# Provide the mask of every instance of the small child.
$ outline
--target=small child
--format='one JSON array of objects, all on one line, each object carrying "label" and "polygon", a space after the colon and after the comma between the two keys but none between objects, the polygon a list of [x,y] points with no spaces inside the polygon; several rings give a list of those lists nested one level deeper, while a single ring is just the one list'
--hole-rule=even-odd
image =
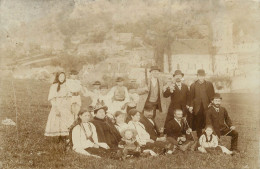
[{"label": "small child", "polygon": [[118,156],[124,160],[125,160],[128,155],[132,155],[136,157],[139,157],[141,153],[141,149],[139,144],[138,143],[136,139],[137,131],[133,129],[125,128],[121,133],[122,138],[120,142],[119,143],[118,147],[122,149],[118,151]]},{"label": "small child", "polygon": [[115,118],[115,126],[120,133],[125,129],[129,127],[128,126],[126,122],[125,124],[125,115],[126,117],[125,113],[121,112],[122,111],[117,111],[114,116]]},{"label": "small child", "polygon": [[199,139],[200,148],[199,146],[198,149],[198,150],[203,153],[207,153],[207,151],[208,151],[220,148],[222,152],[230,155],[231,153],[232,155],[232,151],[228,150],[226,147],[218,145],[218,138],[217,136],[213,134],[213,130],[212,126],[207,126],[205,129],[204,135],[203,133]]}]

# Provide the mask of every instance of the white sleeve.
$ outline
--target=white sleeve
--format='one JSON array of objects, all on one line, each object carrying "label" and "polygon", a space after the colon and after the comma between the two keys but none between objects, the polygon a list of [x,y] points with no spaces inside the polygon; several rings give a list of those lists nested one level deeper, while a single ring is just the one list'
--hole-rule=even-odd
[{"label": "white sleeve", "polygon": [[125,98],[124,103],[126,103],[130,102],[130,98],[127,88],[125,86]]},{"label": "white sleeve", "polygon": [[89,140],[88,141],[84,133],[79,125],[75,127],[74,128],[72,132],[72,135],[73,149],[85,149],[91,147],[93,147],[94,143]]},{"label": "white sleeve", "polygon": [[217,147],[218,145],[218,140],[217,136],[213,135],[212,142],[212,147]]},{"label": "white sleeve", "polygon": [[48,101],[50,101],[54,98],[57,97],[57,84],[52,84],[50,88],[48,97]]},{"label": "white sleeve", "polygon": [[204,139],[204,135],[201,135],[199,139],[199,143],[202,147],[204,142],[204,141],[203,137]]}]

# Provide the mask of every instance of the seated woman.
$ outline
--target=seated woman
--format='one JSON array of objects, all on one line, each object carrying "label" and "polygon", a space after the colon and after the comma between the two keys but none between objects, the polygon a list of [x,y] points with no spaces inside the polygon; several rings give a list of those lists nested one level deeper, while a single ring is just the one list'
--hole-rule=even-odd
[{"label": "seated woman", "polygon": [[86,111],[81,111],[78,115],[77,124],[74,124],[74,126],[72,129],[72,138],[73,150],[78,153],[86,155],[90,155],[92,156],[99,157],[100,156],[93,155],[88,152],[93,152],[93,154],[100,154],[97,149],[100,147],[105,148],[105,149],[109,148],[107,144],[105,143],[98,142],[96,128],[90,121],[92,117],[90,112]]},{"label": "seated woman", "polygon": [[135,129],[137,131],[137,135],[136,137],[137,141],[141,146],[145,146],[148,143],[154,143],[154,142],[150,137],[149,133],[145,130],[145,126],[141,123],[139,122],[140,120],[140,113],[139,111],[135,109],[131,109],[129,112],[129,114],[131,118],[131,119],[128,123],[129,128]]},{"label": "seated woman", "polygon": [[114,115],[115,119],[115,126],[116,128],[119,132],[120,134],[124,129],[128,128],[127,122],[126,124],[125,121],[126,114],[120,111],[116,111],[118,112],[115,112],[115,117]]},{"label": "seated woman", "polygon": [[204,135],[203,133],[199,139],[200,148],[199,146],[198,149],[198,150],[203,153],[207,153],[209,151],[214,150],[218,150],[218,149],[222,151],[224,153],[229,154],[229,155],[233,153],[233,152],[227,149],[226,147],[218,145],[218,138],[217,136],[213,134],[213,131],[212,126],[208,125],[205,129]]},{"label": "seated woman", "polygon": [[94,110],[94,114],[95,116],[92,121],[96,128],[98,140],[98,142],[102,142],[107,143],[107,145],[111,148],[117,148],[118,146],[118,144],[121,139],[120,133],[117,130],[114,125],[110,120],[111,119],[106,118],[106,114],[107,108],[106,106],[98,106],[98,104]]}]

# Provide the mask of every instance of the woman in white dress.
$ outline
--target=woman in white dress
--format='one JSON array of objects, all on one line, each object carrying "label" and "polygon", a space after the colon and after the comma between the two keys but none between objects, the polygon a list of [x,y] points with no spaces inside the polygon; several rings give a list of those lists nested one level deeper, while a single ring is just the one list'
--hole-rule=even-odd
[{"label": "woman in white dress", "polygon": [[131,109],[129,112],[130,117],[131,115],[131,119],[128,123],[128,127],[136,130],[138,134],[137,134],[136,138],[138,143],[142,146],[144,146],[148,143],[154,143],[154,142],[150,137],[149,133],[146,131],[145,127],[142,123],[138,122],[140,121],[140,113],[139,111],[135,109]]},{"label": "woman in white dress", "polygon": [[45,136],[61,136],[58,138],[62,138],[62,136],[68,136],[69,134],[69,129],[68,129],[72,124],[74,120],[74,116],[71,112],[71,98],[72,98],[69,90],[66,84],[66,77],[64,72],[59,72],[61,73],[57,73],[54,81],[50,88],[49,96],[48,97],[48,101],[50,101],[52,106],[48,119],[45,131]]},{"label": "woman in white dress", "polygon": [[72,138],[73,150],[78,153],[85,155],[88,155],[98,157],[100,157],[96,155],[100,155],[104,154],[104,150],[98,148],[108,149],[109,147],[106,143],[102,143],[98,142],[97,131],[96,133],[96,128],[90,121],[92,118],[92,116],[90,112],[88,111],[81,111],[78,115],[78,121],[77,119],[78,124],[73,127],[72,132]]}]

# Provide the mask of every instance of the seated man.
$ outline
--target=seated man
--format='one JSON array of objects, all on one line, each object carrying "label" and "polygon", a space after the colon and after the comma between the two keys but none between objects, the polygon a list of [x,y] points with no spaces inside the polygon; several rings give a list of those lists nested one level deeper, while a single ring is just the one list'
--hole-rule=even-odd
[{"label": "seated man", "polygon": [[192,129],[188,127],[184,120],[183,119],[183,114],[182,110],[178,109],[174,110],[174,119],[171,120],[165,124],[165,132],[167,135],[167,140],[173,144],[179,149],[183,151],[185,151],[190,148],[193,152],[196,148],[197,144],[198,143],[194,141],[192,134]]},{"label": "seated man", "polygon": [[112,122],[107,118],[106,117],[106,113],[107,107],[105,106],[99,106],[101,107],[96,106],[96,107],[94,110],[95,117],[94,117],[92,122],[96,128],[98,140],[98,142],[108,143],[106,144],[111,148],[117,148],[118,146],[118,144],[121,139],[120,133],[117,130]]},{"label": "seated man", "polygon": [[164,141],[162,142],[166,141],[166,138],[164,137],[160,137],[162,133],[162,131],[159,131],[158,127],[156,123],[153,119],[153,107],[152,105],[148,105],[146,106],[145,106],[143,114],[140,121],[144,126],[146,130],[150,135],[150,138],[155,141]]},{"label": "seated man", "polygon": [[212,125],[214,130],[219,138],[220,138],[221,135],[224,135],[231,136],[231,148],[230,150],[234,152],[238,151],[237,148],[238,138],[238,134],[236,130],[235,132],[235,126],[233,126],[232,122],[228,114],[227,110],[223,107],[220,106],[222,98],[220,95],[221,94],[216,93],[213,98],[212,102],[212,106],[210,106],[206,113],[206,124],[208,125]]}]

